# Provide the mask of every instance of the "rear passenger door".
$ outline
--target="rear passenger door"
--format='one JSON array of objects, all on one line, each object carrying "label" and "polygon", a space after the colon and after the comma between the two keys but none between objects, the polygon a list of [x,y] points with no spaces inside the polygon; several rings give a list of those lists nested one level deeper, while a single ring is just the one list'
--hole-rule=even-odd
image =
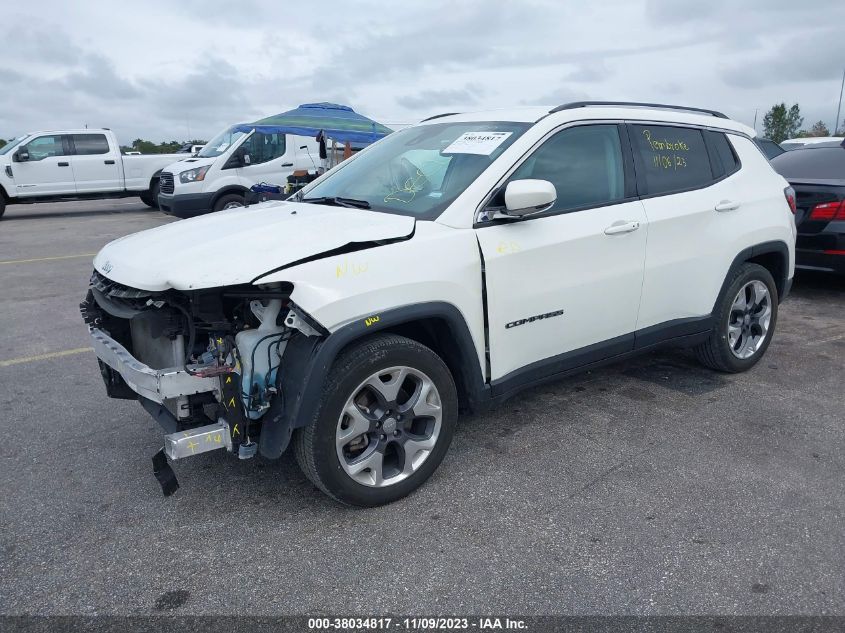
[{"label": "rear passenger door", "polygon": [[91,193],[115,191],[124,188],[121,176],[121,161],[118,148],[111,148],[105,134],[99,133],[71,134],[71,140],[74,150],[72,160],[77,192],[82,193]]},{"label": "rear passenger door", "polygon": [[719,249],[732,241],[731,233],[739,230],[738,222],[741,211],[741,193],[737,190],[735,176],[739,169],[739,162],[724,133],[695,127],[631,122],[628,127],[637,173],[637,182],[649,224],[649,233],[641,304],[637,324],[639,330],[681,319],[688,321],[673,324],[681,335],[710,326],[697,318],[710,315],[725,274]]}]

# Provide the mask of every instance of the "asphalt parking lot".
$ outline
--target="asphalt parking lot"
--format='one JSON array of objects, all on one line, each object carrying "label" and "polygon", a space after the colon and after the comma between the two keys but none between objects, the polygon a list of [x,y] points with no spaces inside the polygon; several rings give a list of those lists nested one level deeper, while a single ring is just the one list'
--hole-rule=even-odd
[{"label": "asphalt parking lot", "polygon": [[160,428],[136,403],[107,399],[77,306],[85,294],[93,253],[113,238],[172,220],[132,199],[114,201],[11,206],[0,224],[0,397],[4,440],[0,453],[4,489],[0,501],[0,611],[4,614],[469,614],[845,614],[845,280],[799,273],[767,356],[747,375],[719,375],[699,367],[687,352],[661,352],[527,392],[489,414],[461,419],[450,453],[430,482],[410,497],[386,507],[366,511],[339,506],[309,485],[292,459],[239,461],[221,453],[210,453],[176,464],[182,489],[165,499],[152,475],[150,458],[162,445]]}]

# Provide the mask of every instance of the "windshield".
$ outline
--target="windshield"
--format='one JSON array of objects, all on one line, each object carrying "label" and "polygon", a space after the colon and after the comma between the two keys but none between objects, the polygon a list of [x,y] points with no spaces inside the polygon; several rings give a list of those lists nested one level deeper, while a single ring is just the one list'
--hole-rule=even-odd
[{"label": "windshield", "polygon": [[304,192],[301,198],[306,201],[310,199],[340,198],[367,203],[373,210],[412,216],[422,219],[434,219],[508,147],[529,127],[529,123],[499,122],[450,122],[413,127],[391,134],[366,151],[328,175],[325,180]]},{"label": "windshield", "polygon": [[219,134],[215,137],[199,152],[198,157],[217,157],[221,155],[242,137],[244,133],[236,130],[235,127],[230,127]]},{"label": "windshield", "polygon": [[23,136],[17,138],[10,141],[4,146],[0,150],[0,155],[3,155],[9,152],[15,147],[21,143],[27,136]]}]

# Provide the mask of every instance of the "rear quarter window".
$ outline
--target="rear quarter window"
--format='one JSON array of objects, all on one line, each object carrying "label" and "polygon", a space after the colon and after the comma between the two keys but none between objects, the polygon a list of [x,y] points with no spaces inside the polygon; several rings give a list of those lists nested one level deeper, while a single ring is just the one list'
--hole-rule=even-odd
[{"label": "rear quarter window", "polygon": [[74,134],[72,137],[75,149],[75,154],[80,155],[88,155],[107,154],[110,150],[108,142],[105,135],[101,134]]},{"label": "rear quarter window", "polygon": [[631,137],[638,178],[645,195],[656,195],[707,186],[715,179],[702,132],[698,129],[656,125],[636,125],[630,125]]},{"label": "rear quarter window", "polygon": [[725,177],[734,173],[740,169],[740,163],[728,138],[724,133],[709,130],[704,132],[706,140],[710,146],[712,158],[711,165],[717,178]]},{"label": "rear quarter window", "polygon": [[774,158],[770,161],[773,168],[785,178],[790,179],[812,179],[841,180],[845,179],[845,148],[839,147],[821,147],[819,148],[802,148],[786,152]]}]

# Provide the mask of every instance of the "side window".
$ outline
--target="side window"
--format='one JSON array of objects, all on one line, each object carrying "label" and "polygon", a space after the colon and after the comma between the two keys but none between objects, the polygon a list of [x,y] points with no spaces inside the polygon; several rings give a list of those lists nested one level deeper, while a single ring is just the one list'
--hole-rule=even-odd
[{"label": "side window", "polygon": [[267,162],[283,156],[286,150],[286,139],[284,133],[280,133],[268,134],[256,132],[244,143],[244,149],[246,153],[250,155],[250,164],[255,165]]},{"label": "side window", "polygon": [[43,136],[33,139],[24,147],[29,154],[29,162],[44,160],[46,158],[66,155],[63,146],[61,134],[53,136]]},{"label": "side window", "polygon": [[104,134],[74,134],[72,137],[76,155],[90,155],[107,154],[110,150],[108,142]]},{"label": "side window", "polygon": [[589,206],[597,206],[624,199],[625,193],[623,158],[618,127],[606,124],[577,126],[559,132],[549,139],[518,167],[509,180],[538,179],[550,181],[556,187],[557,199],[550,211],[568,211]]},{"label": "side window", "polygon": [[714,179],[709,156],[701,129],[652,125],[630,125],[631,138],[639,180],[644,181],[646,195],[653,195],[708,186]]},{"label": "side window", "polygon": [[720,178],[732,174],[738,170],[740,166],[739,161],[726,134],[719,132],[707,130],[705,134],[713,158],[712,163],[715,177]]}]

